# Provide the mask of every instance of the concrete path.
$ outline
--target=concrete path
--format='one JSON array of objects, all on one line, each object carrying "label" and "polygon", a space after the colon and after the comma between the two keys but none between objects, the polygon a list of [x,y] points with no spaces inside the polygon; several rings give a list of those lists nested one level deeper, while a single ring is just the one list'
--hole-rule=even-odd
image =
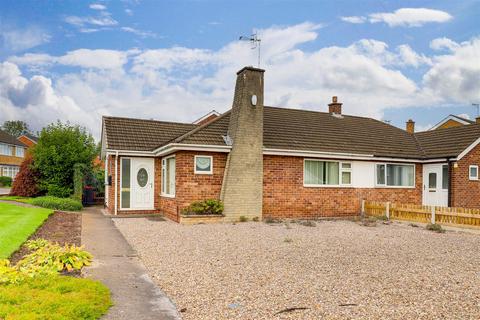
[{"label": "concrete path", "polygon": [[103,216],[99,208],[90,207],[82,211],[82,244],[94,257],[93,265],[83,270],[84,274],[89,277],[101,281],[110,288],[114,304],[104,319],[128,319],[145,320],[150,319],[161,320],[180,319],[180,316],[171,300],[154,284],[148,275],[145,268],[135,252],[115,226],[111,218]]},{"label": "concrete path", "polygon": [[9,188],[4,187],[0,187],[0,195],[9,195],[11,189]]}]

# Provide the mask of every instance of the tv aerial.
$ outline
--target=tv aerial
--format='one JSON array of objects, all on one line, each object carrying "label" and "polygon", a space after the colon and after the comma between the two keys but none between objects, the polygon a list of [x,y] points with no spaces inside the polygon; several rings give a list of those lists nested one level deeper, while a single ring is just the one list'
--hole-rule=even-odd
[{"label": "tv aerial", "polygon": [[261,49],[261,40],[258,36],[256,32],[255,33],[249,36],[240,36],[239,39],[241,41],[250,41],[252,50],[258,49],[258,67],[260,67]]}]

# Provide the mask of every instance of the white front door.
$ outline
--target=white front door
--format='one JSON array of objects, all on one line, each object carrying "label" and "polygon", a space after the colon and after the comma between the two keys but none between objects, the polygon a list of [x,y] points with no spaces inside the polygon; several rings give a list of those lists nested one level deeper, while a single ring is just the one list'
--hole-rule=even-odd
[{"label": "white front door", "polygon": [[137,209],[150,210],[154,209],[154,159],[150,158],[131,158],[131,191],[130,195],[131,197],[131,209]]},{"label": "white front door", "polygon": [[448,206],[448,164],[423,164],[423,205],[442,206]]}]

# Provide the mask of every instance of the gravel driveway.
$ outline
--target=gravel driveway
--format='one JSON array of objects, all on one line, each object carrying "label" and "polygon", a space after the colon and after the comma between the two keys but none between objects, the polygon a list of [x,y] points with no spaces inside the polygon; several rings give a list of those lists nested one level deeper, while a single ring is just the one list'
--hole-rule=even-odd
[{"label": "gravel driveway", "polygon": [[[311,227],[295,224],[268,224],[260,222],[186,226],[167,221],[153,221],[143,218],[115,220],[116,225],[138,252],[154,280],[175,302],[184,319],[425,319],[480,319],[480,234],[450,232],[440,234],[398,223],[368,227],[349,221],[322,221]],[[286,308],[306,308],[281,313]]]}]

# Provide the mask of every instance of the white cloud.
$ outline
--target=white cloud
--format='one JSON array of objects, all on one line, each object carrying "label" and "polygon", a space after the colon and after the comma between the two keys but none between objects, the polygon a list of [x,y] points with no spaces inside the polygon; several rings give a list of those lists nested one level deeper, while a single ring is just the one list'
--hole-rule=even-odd
[{"label": "white cloud", "polygon": [[132,16],[133,14],[133,10],[127,8],[127,9],[124,10],[124,11],[127,15]]},{"label": "white cloud", "polygon": [[432,63],[431,59],[422,54],[419,54],[412,49],[409,45],[401,45],[397,47],[399,54],[400,65],[401,64],[409,66],[417,67],[424,64],[431,65]]},{"label": "white cloud", "polygon": [[141,30],[135,28],[129,27],[121,27],[121,31],[122,30],[126,32],[132,33],[141,37],[141,38],[145,38],[149,37],[156,38],[157,36],[157,34],[153,33],[154,32]]},{"label": "white cloud", "polygon": [[386,12],[372,13],[367,16],[347,16],[341,17],[341,20],[349,23],[360,24],[365,22],[376,23],[384,22],[391,27],[403,26],[412,27],[420,27],[427,23],[442,23],[450,21],[453,17],[448,13],[444,11],[425,8],[401,8],[393,12]]},{"label": "white cloud", "polygon": [[63,19],[67,23],[77,27],[92,26],[105,27],[114,26],[118,24],[116,20],[112,18],[110,13],[102,10],[98,16],[82,16],[84,17],[76,16],[68,16]]},{"label": "white cloud", "polygon": [[423,82],[428,92],[433,96],[440,97],[448,101],[455,101],[467,104],[474,102],[480,101],[480,38],[475,38],[470,41],[463,42],[457,48],[452,48],[453,52],[450,54],[437,56],[433,58],[433,63],[432,67],[423,77]]},{"label": "white cloud", "polygon": [[46,77],[40,76],[34,76],[29,79],[22,76],[20,71],[16,65],[8,62],[4,62],[0,64],[0,116],[1,120],[22,120],[26,121],[34,128],[40,128],[46,124],[59,119],[83,124],[91,128],[95,126],[96,121],[95,117],[84,112],[85,110],[77,105],[74,100],[69,97],[58,94],[52,85],[52,81]]},{"label": "white cloud", "polygon": [[15,56],[8,58],[9,61],[21,65],[36,66],[34,67],[45,66],[49,66],[55,64],[85,68],[108,69],[121,69],[123,65],[127,63],[127,59],[128,55],[136,51],[122,51],[99,49],[92,50],[90,49],[79,49],[68,52],[62,56],[53,56],[46,54],[28,54],[21,56]]},{"label": "white cloud", "polygon": [[423,25],[427,23],[433,23],[431,22],[441,23],[446,22],[452,19],[452,16],[448,13],[444,11],[425,8],[402,8],[392,12],[374,13],[369,15],[369,21],[372,23],[384,22],[391,27],[399,26],[418,27]]},{"label": "white cloud", "polygon": [[[229,109],[232,102],[236,71],[246,65],[256,64],[257,50],[251,50],[248,42],[234,41],[217,50],[179,47],[145,50],[137,49],[126,51],[78,49],[58,57],[32,54],[9,58],[12,63],[4,62],[4,74],[0,73],[0,121],[8,119],[31,119],[23,110],[27,109],[34,115],[40,114],[34,121],[36,125],[43,125],[58,118],[65,120],[79,116],[74,122],[86,125],[98,138],[101,115],[113,115],[181,121],[192,121],[214,108],[222,112]],[[321,26],[309,22],[298,25],[257,30],[262,42],[262,67],[266,69],[265,78],[265,101],[267,105],[301,108],[325,111],[332,95],[337,95],[344,104],[345,113],[381,118],[385,109],[460,102],[479,91],[480,81],[467,82],[472,86],[457,86],[458,79],[479,77],[473,57],[478,57],[477,40],[472,40],[450,55],[427,57],[404,45],[390,49],[386,43],[371,39],[363,39],[346,46],[332,46],[310,51],[301,49],[303,45],[315,40],[319,36]],[[82,67],[82,70],[54,76],[54,81],[47,76],[26,79],[13,63],[27,67],[36,63],[47,67],[60,64]],[[421,83],[417,83],[401,72],[399,68],[428,65],[433,64]]]},{"label": "white cloud", "polygon": [[356,24],[360,24],[365,23],[367,19],[365,17],[361,16],[345,16],[341,17],[341,20],[346,22]]},{"label": "white cloud", "polygon": [[50,41],[51,36],[41,28],[32,26],[24,29],[8,28],[4,25],[0,30],[0,47],[1,51],[8,52],[16,52],[21,51],[32,48]]},{"label": "white cloud", "polygon": [[90,4],[89,7],[90,9],[97,10],[106,10],[107,7],[104,5],[96,3],[92,4]]},{"label": "white cloud", "polygon": [[440,38],[437,38],[431,41],[430,44],[430,48],[434,50],[440,51],[441,50],[446,50],[453,51],[459,47],[459,44],[452,40],[448,38],[444,37]]},{"label": "white cloud", "polygon": [[457,116],[465,119],[470,120],[470,115],[465,113],[461,113],[463,114],[457,114]]}]

